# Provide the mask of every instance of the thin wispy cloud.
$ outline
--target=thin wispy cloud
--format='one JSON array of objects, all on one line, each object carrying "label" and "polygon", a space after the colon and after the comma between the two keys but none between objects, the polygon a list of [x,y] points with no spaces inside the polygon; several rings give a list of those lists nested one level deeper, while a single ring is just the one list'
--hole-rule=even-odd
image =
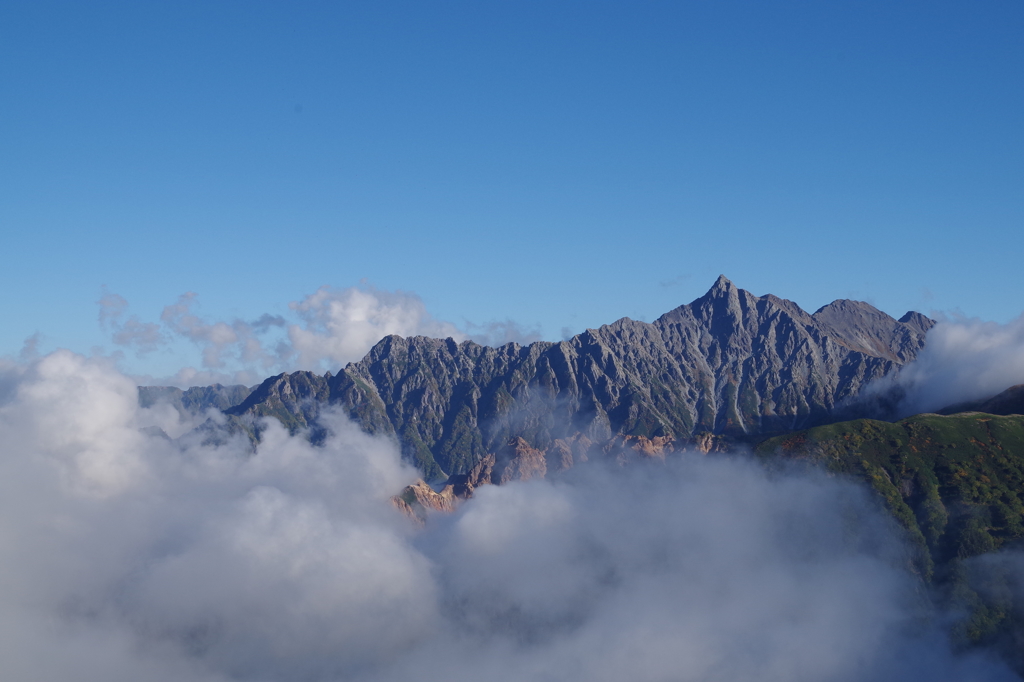
[{"label": "thin wispy cloud", "polygon": [[152,322],[143,322],[135,315],[128,315],[128,301],[120,295],[105,291],[99,302],[99,321],[102,328],[110,333],[112,342],[119,346],[131,349],[139,356],[143,356],[156,350],[167,343],[168,339],[160,325]]},{"label": "thin wispy cloud", "polygon": [[463,326],[464,334],[471,340],[482,345],[497,347],[511,342],[526,345],[543,339],[540,327],[536,325],[531,326],[522,324],[512,319],[505,319],[479,324],[464,320]]},{"label": "thin wispy cloud", "polygon": [[688,281],[692,278],[692,274],[686,273],[685,274],[681,274],[669,279],[659,281],[659,286],[663,288],[672,288],[680,285]]}]

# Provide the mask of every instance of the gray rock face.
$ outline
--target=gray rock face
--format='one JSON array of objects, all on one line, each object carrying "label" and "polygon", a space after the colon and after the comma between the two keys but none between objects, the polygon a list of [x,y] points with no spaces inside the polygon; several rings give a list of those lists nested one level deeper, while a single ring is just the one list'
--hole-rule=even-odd
[{"label": "gray rock face", "polygon": [[739,437],[779,433],[828,421],[836,405],[856,394],[865,383],[893,371],[916,356],[933,321],[913,311],[899,321],[863,302],[839,300],[810,315],[793,302],[770,295],[756,297],[721,276],[708,293],[648,324],[625,318],[558,343],[539,342],[524,346],[513,343],[496,348],[449,339],[386,337],[363,360],[350,364],[335,376],[298,372],[270,378],[226,414],[242,423],[254,424],[254,416],[276,416],[292,428],[313,426],[323,405],[338,405],[371,432],[393,434],[429,479],[463,474],[516,439],[542,451],[579,437],[602,443],[619,436],[689,440],[708,433]]}]

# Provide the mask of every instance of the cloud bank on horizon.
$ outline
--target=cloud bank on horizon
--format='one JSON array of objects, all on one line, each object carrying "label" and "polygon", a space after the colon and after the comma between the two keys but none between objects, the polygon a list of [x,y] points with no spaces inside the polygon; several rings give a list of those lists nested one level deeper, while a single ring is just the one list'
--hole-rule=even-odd
[{"label": "cloud bank on horizon", "polygon": [[334,371],[348,363],[360,360],[378,341],[389,335],[453,338],[458,341],[472,340],[489,346],[512,342],[529,343],[540,339],[539,331],[508,320],[480,324],[465,322],[461,327],[431,316],[419,295],[403,291],[385,291],[368,285],[344,288],[320,287],[317,291],[289,304],[291,318],[265,313],[255,320],[210,321],[197,313],[198,296],[190,291],[162,310],[159,323],[145,321],[128,312],[129,302],[118,294],[105,291],[99,302],[99,320],[114,344],[142,358],[180,339],[194,344],[200,351],[201,367],[186,367],[169,377],[137,377],[144,383],[165,383],[184,387],[216,383],[254,384],[273,374],[293,370]]},{"label": "cloud bank on horizon", "polygon": [[398,512],[389,498],[416,477],[392,441],[367,435],[338,414],[328,418],[331,435],[317,448],[271,421],[256,452],[241,438],[216,444],[188,434],[173,441],[147,427],[187,432],[176,412],[139,408],[135,383],[106,360],[61,351],[27,362],[0,365],[0,649],[6,680],[63,679],[104,682],[166,680],[476,680],[694,680],[789,682],[829,680],[1010,680],[1016,677],[984,653],[955,655],[939,631],[922,626],[922,607],[900,535],[864,489],[810,472],[769,473],[747,459],[691,457],[665,467],[606,470],[595,464],[561,481],[530,481],[480,489],[451,516],[433,516],[422,529]]}]

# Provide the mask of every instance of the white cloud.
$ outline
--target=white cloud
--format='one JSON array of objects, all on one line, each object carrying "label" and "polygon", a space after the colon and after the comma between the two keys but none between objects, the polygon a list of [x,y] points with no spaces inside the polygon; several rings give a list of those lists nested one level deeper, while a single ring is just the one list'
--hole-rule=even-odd
[{"label": "white cloud", "polygon": [[450,323],[437,320],[428,313],[422,300],[414,294],[400,291],[388,292],[371,287],[336,289],[324,286],[301,301],[291,303],[290,308],[298,314],[302,322],[288,326],[288,334],[292,348],[297,357],[297,366],[305,368],[318,368],[326,363],[335,368],[362,358],[377,341],[389,335],[411,336],[420,335],[461,340],[466,338],[464,333]]},{"label": "white cloud", "polygon": [[143,446],[144,437],[124,419],[137,411],[138,394],[134,382],[110,369],[107,363],[99,360],[89,361],[68,351],[62,350],[44,357],[31,365],[21,377],[11,402],[0,412],[8,447],[28,449],[58,469],[63,482],[75,491],[104,496],[116,493],[135,484],[146,471],[138,452]]},{"label": "white cloud", "polygon": [[262,343],[256,336],[254,325],[240,320],[235,320],[230,323],[221,321],[209,322],[205,321],[192,311],[198,297],[195,293],[189,292],[179,297],[178,302],[165,307],[161,315],[161,321],[174,333],[191,341],[201,348],[203,367],[211,369],[221,369],[227,365],[227,354],[243,365],[254,365],[258,367],[270,367],[274,361],[265,350]]},{"label": "white cloud", "polygon": [[936,410],[962,402],[990,397],[1014,385],[1024,383],[1024,314],[1006,324],[982,321],[976,318],[953,318],[940,320],[927,334],[925,346],[915,360],[904,367],[899,373],[871,385],[865,395],[895,391],[902,396],[897,409],[901,416]]}]

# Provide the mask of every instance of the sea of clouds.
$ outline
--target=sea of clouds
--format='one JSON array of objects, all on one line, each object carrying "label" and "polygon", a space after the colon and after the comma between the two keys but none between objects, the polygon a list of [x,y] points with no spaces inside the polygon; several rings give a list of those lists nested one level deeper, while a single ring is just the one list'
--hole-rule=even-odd
[{"label": "sea of clouds", "polygon": [[744,681],[1017,680],[986,652],[954,655],[910,566],[902,536],[870,495],[854,484],[810,471],[771,472],[743,457],[685,457],[671,464],[620,468],[580,467],[563,479],[483,487],[451,515],[435,514],[422,527],[399,512],[389,499],[417,477],[390,440],[368,436],[338,414],[326,417],[331,434],[320,448],[270,422],[256,451],[244,437],[211,445],[169,407],[139,408],[136,384],[107,361],[62,351],[0,368],[0,654],[3,680],[158,681],[397,680]]}]

